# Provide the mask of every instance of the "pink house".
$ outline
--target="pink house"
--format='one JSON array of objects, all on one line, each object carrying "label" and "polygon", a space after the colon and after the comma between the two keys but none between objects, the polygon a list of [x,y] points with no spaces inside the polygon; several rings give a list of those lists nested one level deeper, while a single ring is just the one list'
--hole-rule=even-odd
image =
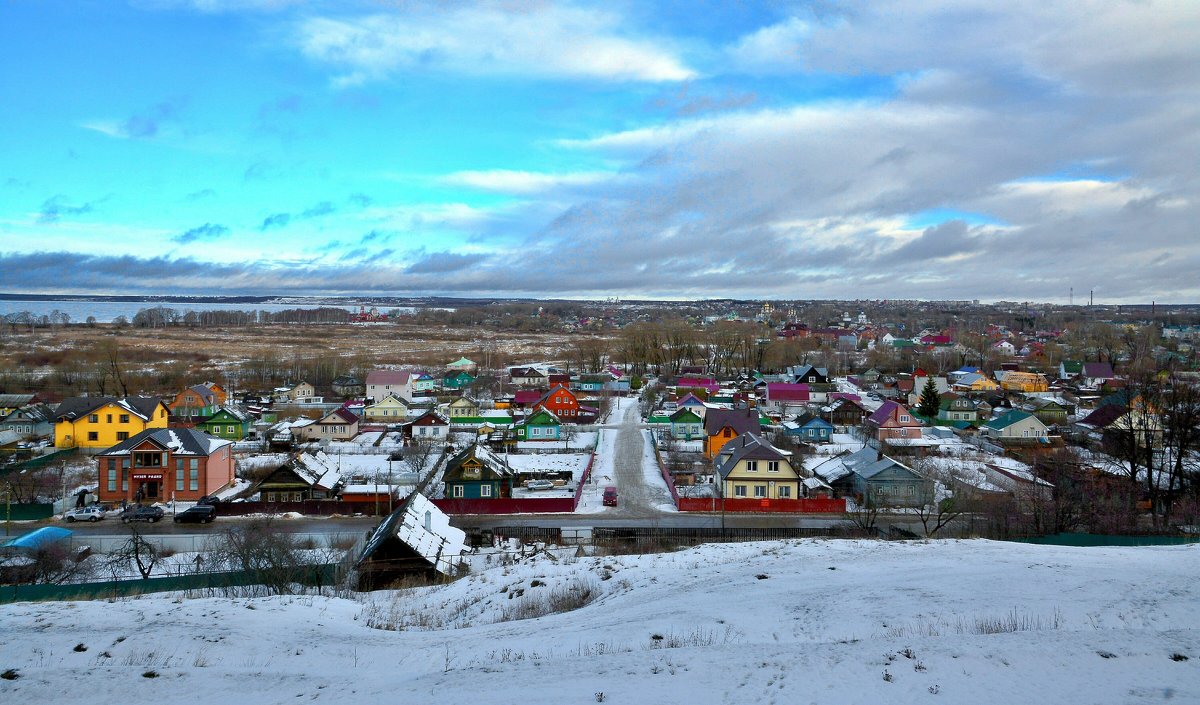
[{"label": "pink house", "polygon": [[686,376],[678,378],[676,385],[677,388],[698,388],[705,389],[707,393],[714,394],[719,390],[720,386],[713,378],[703,377]]},{"label": "pink house", "polygon": [[921,422],[913,416],[905,406],[897,402],[887,401],[867,419],[867,425],[877,440],[882,441],[899,438],[919,438],[921,434]]}]

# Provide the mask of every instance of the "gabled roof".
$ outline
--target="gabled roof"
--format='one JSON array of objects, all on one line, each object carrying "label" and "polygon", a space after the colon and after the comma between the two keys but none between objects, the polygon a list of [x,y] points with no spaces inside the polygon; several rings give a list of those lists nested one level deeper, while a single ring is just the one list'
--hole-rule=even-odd
[{"label": "gabled roof", "polygon": [[535,406],[547,403],[551,397],[561,392],[565,392],[574,400],[578,403],[578,397],[565,386],[560,385],[556,385],[547,392],[542,395],[535,404]]},{"label": "gabled roof", "polygon": [[669,416],[670,421],[676,423],[692,423],[701,421],[703,418],[689,407],[684,407],[679,409]]},{"label": "gabled roof", "polygon": [[[994,430],[1001,430],[1026,419],[1037,419],[1033,415],[1023,411],[1013,409],[1006,412],[1000,416],[985,423],[984,426]],[[1042,422],[1038,421],[1039,425]]]},{"label": "gabled roof", "polygon": [[555,425],[561,425],[561,421],[556,414],[543,406],[539,405],[517,425],[522,426],[533,423],[537,424],[546,422],[534,421],[539,417],[548,418],[551,423]]},{"label": "gabled roof", "polygon": [[819,376],[828,378],[828,373],[827,368],[821,367],[816,367],[810,364],[806,364],[801,366],[796,367],[791,370],[792,375],[798,379],[802,379],[814,373]]},{"label": "gabled roof", "polygon": [[784,424],[784,426],[791,424],[796,428],[803,428],[810,425],[817,425],[832,428],[832,425],[825,419],[810,412],[806,412],[799,415],[793,420]]},{"label": "gabled roof", "polygon": [[1079,421],[1079,425],[1084,425],[1096,429],[1104,429],[1111,425],[1128,411],[1126,406],[1119,404],[1106,404],[1098,407],[1085,417]]},{"label": "gabled roof", "polygon": [[302,453],[295,456],[289,460],[286,466],[306,483],[312,486],[327,490],[333,489],[342,482],[342,477],[337,464],[322,451],[315,454]]},{"label": "gabled roof", "polygon": [[861,450],[841,457],[842,464],[853,473],[865,479],[869,479],[886,471],[897,469],[908,473],[916,477],[921,477],[919,473],[886,455],[880,455],[876,449],[870,447],[866,447]]},{"label": "gabled roof", "polygon": [[507,477],[514,474],[508,464],[499,456],[487,447],[483,445],[476,444],[467,447],[458,453],[446,463],[444,475],[448,477],[459,469],[464,462],[473,459],[477,461],[488,470],[499,477]]},{"label": "gabled roof", "polygon": [[755,410],[745,408],[743,409],[709,409],[705,416],[705,431],[707,435],[714,435],[726,427],[730,427],[738,435],[760,431],[759,417]]},{"label": "gabled roof", "polygon": [[29,404],[15,409],[2,419],[2,421],[14,420],[20,418],[27,419],[34,422],[51,421],[54,417],[54,412],[49,405],[41,403]]},{"label": "gabled roof", "polygon": [[408,384],[412,375],[410,372],[406,371],[382,369],[375,369],[368,373],[366,380],[366,385],[404,385]]},{"label": "gabled roof", "polygon": [[1113,379],[1115,376],[1111,364],[1106,362],[1088,362],[1082,364],[1082,375],[1087,378],[1104,379]]},{"label": "gabled roof", "polygon": [[148,441],[164,450],[168,450],[175,454],[202,457],[207,457],[219,449],[232,444],[232,441],[214,438],[200,431],[189,428],[168,428],[164,429],[147,429],[113,446],[98,454],[100,456],[120,456],[127,455],[136,447]]},{"label": "gabled roof", "polygon": [[367,542],[358,560],[359,565],[370,558],[388,539],[395,538],[430,563],[435,570],[446,575],[455,575],[457,563],[466,545],[466,532],[450,525],[449,517],[430,501],[418,493],[411,493],[406,501],[382,522]]},{"label": "gabled roof", "polygon": [[412,406],[413,402],[412,402],[394,393],[390,392],[381,399],[368,406],[367,408],[382,406],[390,400],[399,404],[407,408]]},{"label": "gabled roof", "polygon": [[138,396],[119,399],[115,397],[105,396],[101,397],[75,397],[66,399],[55,409],[55,419],[73,421],[94,411],[108,404],[112,404],[125,409],[145,420],[150,420],[162,402],[158,397],[144,397]]},{"label": "gabled roof", "polygon": [[434,409],[429,409],[412,421],[407,425],[419,425],[423,426],[442,425],[450,425],[449,419]]},{"label": "gabled roof", "polygon": [[340,423],[352,424],[359,421],[359,417],[344,407],[339,407],[323,417],[318,423],[324,424],[329,423],[333,423],[342,424]]},{"label": "gabled roof", "polygon": [[514,368],[510,371],[510,378],[514,378],[518,377],[525,378],[546,377],[546,374],[534,367],[520,367]]},{"label": "gabled roof", "polygon": [[869,421],[877,425],[883,425],[894,415],[898,416],[901,412],[912,416],[905,406],[895,401],[886,401],[873,413],[868,418]]},{"label": "gabled roof", "polygon": [[1083,363],[1079,361],[1064,360],[1060,364],[1060,368],[1065,374],[1074,375],[1080,374],[1083,370]]},{"label": "gabled roof", "polygon": [[225,405],[217,409],[206,421],[210,421],[219,416],[224,414],[240,422],[245,422],[250,421],[250,416],[238,408],[233,406]]},{"label": "gabled roof", "polygon": [[721,478],[726,478],[741,460],[749,460],[788,461],[787,456],[763,438],[754,433],[746,433],[725,444],[715,460],[715,469]]},{"label": "gabled roof", "polygon": [[20,407],[31,403],[36,395],[31,393],[29,394],[0,394],[0,407]]}]

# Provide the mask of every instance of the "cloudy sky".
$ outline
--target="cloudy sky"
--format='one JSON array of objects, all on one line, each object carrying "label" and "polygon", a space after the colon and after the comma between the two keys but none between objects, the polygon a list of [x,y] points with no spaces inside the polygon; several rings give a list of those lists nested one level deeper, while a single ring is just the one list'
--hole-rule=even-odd
[{"label": "cloudy sky", "polygon": [[572,2],[412,0],[309,2],[282,0],[5,0],[0,6],[0,292],[87,293],[427,294],[580,297],[900,298],[1064,301],[1094,288],[1098,302],[1200,301],[1200,2],[1103,0],[722,2],[704,0]]}]

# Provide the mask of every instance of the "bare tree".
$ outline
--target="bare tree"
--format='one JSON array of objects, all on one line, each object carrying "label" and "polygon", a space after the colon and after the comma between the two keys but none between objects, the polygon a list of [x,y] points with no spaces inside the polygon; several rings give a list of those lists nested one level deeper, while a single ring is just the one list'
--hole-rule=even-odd
[{"label": "bare tree", "polygon": [[435,439],[415,437],[404,448],[402,461],[409,471],[417,476],[418,482],[424,479],[424,474],[430,464],[430,460],[436,457],[440,453],[441,448]]},{"label": "bare tree", "polygon": [[306,566],[301,551],[292,535],[286,532],[272,519],[256,519],[248,522],[232,525],[216,538],[211,553],[211,561],[232,570],[241,571],[250,582],[266,594],[295,594],[297,584],[304,579]]},{"label": "bare tree", "polygon": [[109,553],[104,565],[111,574],[114,580],[123,577],[130,567],[135,567],[142,579],[149,579],[162,556],[158,548],[144,538],[139,527],[131,522],[128,526],[130,538]]},{"label": "bare tree", "polygon": [[925,461],[917,461],[914,465],[914,470],[926,478],[922,491],[921,504],[915,511],[921,523],[926,537],[932,537],[960,518],[973,499],[973,488],[966,477],[960,475],[955,468],[943,466],[935,466]]}]

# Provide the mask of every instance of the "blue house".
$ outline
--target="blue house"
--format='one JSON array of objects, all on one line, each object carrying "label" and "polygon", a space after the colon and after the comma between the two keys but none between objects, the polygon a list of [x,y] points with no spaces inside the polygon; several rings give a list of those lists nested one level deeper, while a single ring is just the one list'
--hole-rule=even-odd
[{"label": "blue house", "polygon": [[833,426],[827,421],[816,415],[808,413],[798,416],[795,420],[782,423],[787,434],[795,439],[810,442],[829,442],[834,431]]}]

